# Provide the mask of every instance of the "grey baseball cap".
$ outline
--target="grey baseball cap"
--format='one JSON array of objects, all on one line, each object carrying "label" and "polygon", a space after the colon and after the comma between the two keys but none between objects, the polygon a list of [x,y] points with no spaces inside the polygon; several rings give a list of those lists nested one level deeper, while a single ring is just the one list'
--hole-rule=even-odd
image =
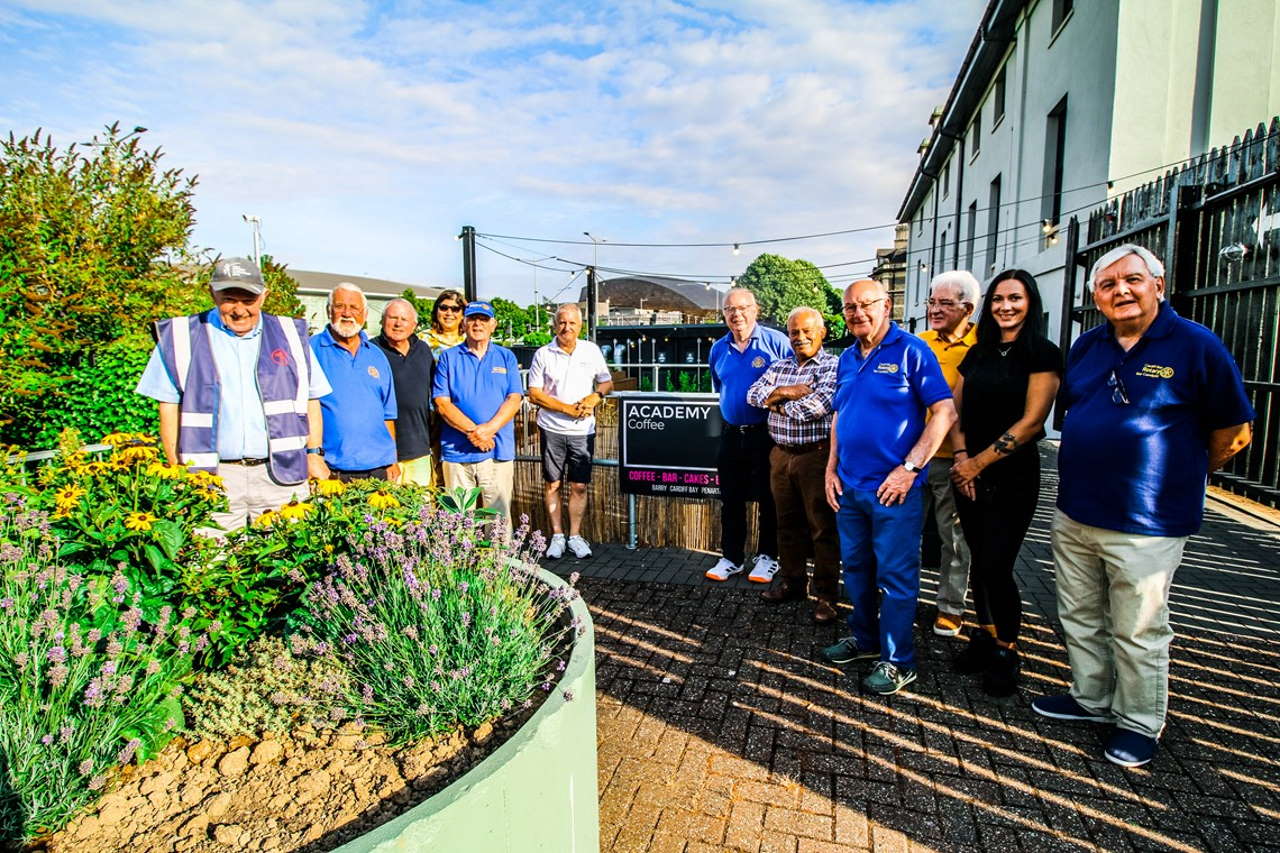
[{"label": "grey baseball cap", "polygon": [[258,266],[246,257],[221,258],[215,262],[210,283],[211,290],[241,289],[258,296],[267,289]]}]

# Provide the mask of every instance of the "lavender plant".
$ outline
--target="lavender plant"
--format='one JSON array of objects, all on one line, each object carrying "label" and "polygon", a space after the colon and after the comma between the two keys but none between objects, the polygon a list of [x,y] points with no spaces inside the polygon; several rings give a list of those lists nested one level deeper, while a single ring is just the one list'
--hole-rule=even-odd
[{"label": "lavender plant", "polygon": [[577,594],[572,588],[549,589],[538,580],[532,559],[543,547],[541,534],[530,534],[526,519],[513,537],[494,535],[493,522],[428,506],[420,509],[417,519],[399,526],[366,518],[367,529],[353,539],[353,554],[338,557],[336,571],[310,588],[307,598],[309,642],[317,652],[334,651],[352,673],[352,703],[366,721],[386,731],[392,741],[403,742],[441,733],[459,724],[470,727],[498,717],[529,699],[539,687],[550,690],[556,666],[555,651],[564,632],[578,627],[562,619],[567,602]]},{"label": "lavender plant", "polygon": [[207,643],[206,635],[195,636],[165,608],[154,625],[143,623],[139,596],[121,571],[110,578],[87,578],[67,570],[55,557],[57,545],[46,514],[26,509],[22,497],[6,494],[0,502],[0,842],[30,840],[60,829],[79,808],[96,799],[109,781],[111,769],[152,753],[182,724],[178,680],[189,671],[192,656]]}]

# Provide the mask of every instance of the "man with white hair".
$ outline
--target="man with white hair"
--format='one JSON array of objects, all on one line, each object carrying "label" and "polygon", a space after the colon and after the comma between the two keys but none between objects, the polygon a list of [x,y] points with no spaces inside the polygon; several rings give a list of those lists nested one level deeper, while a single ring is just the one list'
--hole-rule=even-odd
[{"label": "man with white hair", "polygon": [[[970,555],[960,524],[950,478],[954,453],[967,454],[964,448],[953,451],[949,437],[944,440],[928,466],[925,496],[926,514],[932,511],[941,542],[936,617],[932,631],[941,636],[956,636],[961,630],[968,583]],[[953,270],[940,273],[932,279],[927,306],[927,318],[930,328],[920,334],[937,358],[947,383],[953,392],[958,381],[960,363],[977,342],[976,325],[971,320],[979,301],[979,284],[969,271]]]},{"label": "man with white hair", "polygon": [[805,560],[812,556],[814,565],[812,591],[817,601],[812,616],[817,624],[828,624],[837,618],[836,604],[840,570],[839,540],[834,513],[825,498],[824,477],[829,450],[838,358],[822,349],[827,330],[821,313],[810,307],[799,307],[790,312],[786,325],[794,355],[774,361],[747,391],[747,402],[768,410],[767,423],[774,447],[770,455],[770,484],[776,510],[778,547],[781,566],[781,582],[766,589],[760,597],[770,603],[807,599],[809,587]]},{"label": "man with white hair", "polygon": [[395,437],[401,482],[430,486],[434,483],[430,436],[431,416],[431,391],[434,369],[434,359],[430,346],[417,337],[418,314],[410,300],[398,297],[388,302],[383,311],[380,332],[373,340],[386,356],[392,373],[397,406]]},{"label": "man with white hair", "polygon": [[334,390],[322,400],[324,456],[334,477],[344,481],[369,478],[396,481],[399,477],[397,458],[395,423],[398,411],[391,367],[384,352],[370,340],[364,329],[367,313],[367,301],[361,289],[353,283],[341,282],[331,291],[327,303],[329,322],[326,328],[311,338],[311,346]]},{"label": "man with white hair", "polygon": [[[581,534],[594,453],[595,425],[594,409],[612,389],[612,377],[599,347],[592,342],[578,339],[582,324],[581,308],[575,303],[565,303],[555,313],[555,338],[535,352],[527,378],[529,400],[539,407],[537,422],[539,428],[545,504],[553,532],[544,554],[550,559],[561,559],[566,547],[579,559],[592,556],[589,544]],[[566,541],[562,519],[562,485],[568,483],[569,536]]]},{"label": "man with white hair", "polygon": [[1049,718],[1115,724],[1103,753],[1112,762],[1129,768],[1144,765],[1153,759],[1167,713],[1169,649],[1173,633],[1169,623],[1169,590],[1186,542],[1202,522],[1207,475],[1249,444],[1254,413],[1233,357],[1209,329],[1179,316],[1165,301],[1164,265],[1148,249],[1127,243],[1103,255],[1090,271],[1094,303],[1108,321],[1082,334],[1071,347],[1058,400],[1065,411],[1058,466],[1060,482],[1052,535],[1059,612],[1072,673],[1069,693],[1035,698],[1032,709]]}]

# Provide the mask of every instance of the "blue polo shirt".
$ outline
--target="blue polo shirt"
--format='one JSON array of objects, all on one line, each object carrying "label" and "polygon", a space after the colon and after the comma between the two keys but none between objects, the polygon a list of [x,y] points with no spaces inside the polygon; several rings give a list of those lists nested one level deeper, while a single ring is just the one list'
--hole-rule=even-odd
[{"label": "blue polo shirt", "polygon": [[333,468],[350,471],[370,470],[393,464],[397,461],[395,444],[384,421],[397,419],[397,406],[391,368],[385,354],[361,330],[360,344],[354,356],[334,340],[327,325],[324,330],[311,337],[310,344],[333,389],[332,393],[320,399],[323,421],[323,445],[326,463]]},{"label": "blue polo shirt", "polygon": [[[517,359],[509,349],[490,342],[482,358],[472,352],[465,343],[440,351],[433,382],[432,399],[446,397],[476,424],[484,423],[494,416],[510,394],[524,394]],[[462,432],[445,422],[442,427],[441,450],[443,462],[472,463],[492,458],[498,461],[511,461],[515,455],[514,428],[512,421],[508,421],[495,436],[495,448],[490,451],[483,451],[474,446]]]},{"label": "blue polo shirt", "polygon": [[[845,488],[875,491],[893,469],[902,463],[923,432],[928,407],[953,396],[936,357],[926,342],[901,330],[896,323],[891,322],[889,330],[879,344],[863,358],[857,342],[841,354],[837,370],[837,387],[834,404],[837,416],[836,433],[838,450],[837,471]],[[922,475],[915,477],[913,488],[923,487],[927,478]]]},{"label": "blue polo shirt", "polygon": [[732,331],[713,344],[708,357],[711,373],[713,389],[720,394],[720,408],[724,422],[738,427],[766,423],[767,410],[750,405],[746,399],[747,391],[774,361],[793,355],[789,338],[780,331],[757,324],[742,352],[734,346]]},{"label": "blue polo shirt", "polygon": [[[1060,439],[1058,508],[1077,522],[1110,530],[1143,535],[1181,537],[1196,533],[1202,521],[1208,467],[1209,432],[1255,420],[1237,365],[1216,335],[1204,326],[1179,316],[1167,303],[1162,303],[1154,323],[1127,353],[1117,342],[1109,322],[1083,333],[1070,350],[1058,403],[1066,412]],[[1119,401],[1110,380],[1113,368],[1130,403]]]}]

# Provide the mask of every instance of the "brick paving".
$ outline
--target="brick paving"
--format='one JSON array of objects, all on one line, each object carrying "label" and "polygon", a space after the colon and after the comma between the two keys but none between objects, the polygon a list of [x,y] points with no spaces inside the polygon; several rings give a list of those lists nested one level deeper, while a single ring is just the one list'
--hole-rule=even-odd
[{"label": "brick paving", "polygon": [[[842,670],[815,661],[814,650],[838,637],[839,628],[812,626],[803,604],[764,605],[744,579],[713,585],[700,577],[712,559],[694,552],[598,546],[595,559],[554,564],[556,571],[582,571],[581,589],[596,619],[601,847],[607,851],[692,851],[980,850],[1280,850],[1280,624],[1273,604],[1280,599],[1280,526],[1212,511],[1175,578],[1171,606],[1175,628],[1169,721],[1157,759],[1145,769],[1125,770],[1102,760],[1103,727],[1053,723],[1034,715],[1027,703],[1041,692],[1065,689],[1068,672],[1057,619],[1047,532],[1057,477],[1048,469],[1041,507],[1020,559],[1019,574],[1026,605],[1023,690],[1007,700],[991,699],[969,678],[952,673],[947,663],[962,642],[919,632],[920,679],[901,693],[887,698],[859,694],[857,669]],[[934,576],[925,570],[918,625],[930,626]]]}]

